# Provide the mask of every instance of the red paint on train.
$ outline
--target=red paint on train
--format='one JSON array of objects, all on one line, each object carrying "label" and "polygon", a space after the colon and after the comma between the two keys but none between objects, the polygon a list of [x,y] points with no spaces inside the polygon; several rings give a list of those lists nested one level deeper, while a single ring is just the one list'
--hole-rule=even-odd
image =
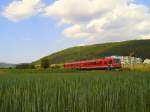
[{"label": "red paint on train", "polygon": [[69,69],[107,69],[111,70],[112,69],[121,68],[121,63],[120,59],[112,58],[113,57],[108,57],[106,58],[94,60],[88,60],[75,62],[69,63],[64,64],[64,68]]}]

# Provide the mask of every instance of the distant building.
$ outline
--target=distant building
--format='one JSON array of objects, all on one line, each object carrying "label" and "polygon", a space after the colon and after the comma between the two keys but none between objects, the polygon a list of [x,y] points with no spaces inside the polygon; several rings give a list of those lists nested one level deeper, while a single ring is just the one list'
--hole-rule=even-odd
[{"label": "distant building", "polygon": [[150,64],[150,59],[145,59],[144,62],[144,64]]},{"label": "distant building", "polygon": [[143,60],[140,58],[128,56],[110,56],[112,57],[120,59],[122,64],[139,64],[143,63]]}]

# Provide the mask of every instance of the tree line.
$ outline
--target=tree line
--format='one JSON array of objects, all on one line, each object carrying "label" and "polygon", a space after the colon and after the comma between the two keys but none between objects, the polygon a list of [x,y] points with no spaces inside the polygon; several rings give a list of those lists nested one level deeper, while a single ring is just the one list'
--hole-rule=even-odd
[{"label": "tree line", "polygon": [[[56,64],[50,64],[50,62],[47,58],[43,58],[40,62],[40,69],[51,69],[49,68],[54,69],[59,69],[63,67],[63,66],[59,64],[60,65]],[[24,63],[16,65],[16,69],[36,69],[36,66],[34,64],[30,63]]]}]

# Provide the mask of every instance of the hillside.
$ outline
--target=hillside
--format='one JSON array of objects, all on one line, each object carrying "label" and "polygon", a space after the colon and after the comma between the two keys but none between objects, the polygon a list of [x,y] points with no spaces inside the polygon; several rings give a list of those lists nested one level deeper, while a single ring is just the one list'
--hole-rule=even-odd
[{"label": "hillside", "polygon": [[[128,56],[132,54],[133,56],[138,57],[145,59],[146,58],[150,58],[150,40],[133,40],[131,41],[117,42],[111,43],[99,44],[84,46],[75,47],[66,49],[62,51],[54,53],[48,56],[44,57],[45,58],[49,59],[50,63],[52,64],[69,62],[82,60],[93,59],[101,58],[107,56],[117,55]],[[37,64],[39,63],[41,59],[35,62],[33,63]]]}]

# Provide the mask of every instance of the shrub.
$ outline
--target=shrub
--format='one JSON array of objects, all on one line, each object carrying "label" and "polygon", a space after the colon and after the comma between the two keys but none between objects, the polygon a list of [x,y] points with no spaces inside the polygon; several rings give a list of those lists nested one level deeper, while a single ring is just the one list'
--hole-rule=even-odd
[{"label": "shrub", "polygon": [[45,58],[44,57],[41,61],[41,68],[47,69],[48,67],[49,69],[49,60]]},{"label": "shrub", "polygon": [[25,63],[21,64],[16,65],[16,69],[35,69],[35,66],[31,64]]}]

